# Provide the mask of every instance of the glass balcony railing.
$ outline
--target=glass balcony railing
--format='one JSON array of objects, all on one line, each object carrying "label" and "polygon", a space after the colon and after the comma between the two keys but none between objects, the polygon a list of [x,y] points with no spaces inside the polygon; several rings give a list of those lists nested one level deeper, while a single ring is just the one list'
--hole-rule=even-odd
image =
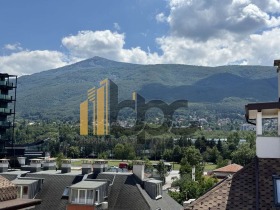
[{"label": "glass balcony railing", "polygon": [[12,109],[6,108],[0,108],[0,113],[4,113],[11,114],[12,113]]},{"label": "glass balcony railing", "polygon": [[4,121],[0,121],[0,126],[7,127],[9,127],[11,124],[11,122]]},{"label": "glass balcony railing", "polygon": [[0,99],[8,100],[12,100],[12,96],[8,95],[6,95],[0,94]]},{"label": "glass balcony railing", "polygon": [[14,87],[12,82],[4,81],[0,81],[0,86],[3,86]]}]

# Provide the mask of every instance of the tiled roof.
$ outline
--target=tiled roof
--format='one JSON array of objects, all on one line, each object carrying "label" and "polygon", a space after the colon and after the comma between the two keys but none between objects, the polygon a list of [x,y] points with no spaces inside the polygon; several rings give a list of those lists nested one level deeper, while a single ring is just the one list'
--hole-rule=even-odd
[{"label": "tiled roof", "polygon": [[100,179],[109,179],[112,183],[109,189],[109,194],[108,199],[109,209],[118,210],[154,210],[158,209],[171,210],[183,209],[181,205],[180,205],[175,201],[165,192],[163,192],[162,198],[157,200],[151,199],[149,195],[146,192],[141,186],[134,174],[124,174],[120,173],[116,174],[112,174],[100,173],[97,178]]},{"label": "tiled roof", "polygon": [[280,159],[268,159],[270,158],[263,159],[255,158],[252,162],[236,173],[231,177],[226,178],[226,179],[219,183],[206,193],[188,206],[187,209],[206,210],[211,210],[213,209],[217,210],[236,209],[240,210],[255,209],[259,209],[280,210],[280,207],[275,207],[274,202],[273,182],[272,175],[280,175]]},{"label": "tiled roof", "polygon": [[[9,200],[16,199],[17,197],[17,187],[7,179],[2,176],[0,176],[0,202]],[[0,205],[1,207],[1,203]]]},{"label": "tiled roof", "polygon": [[226,166],[213,170],[213,172],[226,172],[235,173],[241,169],[244,168],[240,165],[236,164],[231,164]]}]

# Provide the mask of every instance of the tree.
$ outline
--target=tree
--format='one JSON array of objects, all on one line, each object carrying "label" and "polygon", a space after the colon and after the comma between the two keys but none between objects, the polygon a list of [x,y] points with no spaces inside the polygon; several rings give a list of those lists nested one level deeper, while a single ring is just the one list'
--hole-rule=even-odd
[{"label": "tree", "polygon": [[246,143],[244,143],[240,145],[237,150],[232,153],[232,160],[233,162],[244,166],[251,162],[255,155],[255,150],[250,148],[250,144]]},{"label": "tree", "polygon": [[56,158],[56,162],[58,169],[61,169],[62,162],[63,161],[61,160],[66,158],[61,151],[57,156]]},{"label": "tree", "polygon": [[173,150],[173,154],[174,162],[180,162],[182,158],[182,154],[181,147],[177,145],[176,145]]},{"label": "tree", "polygon": [[220,153],[222,153],[223,149],[222,151],[223,147],[222,149],[222,143],[220,139],[219,139],[217,144],[217,148]]},{"label": "tree", "polygon": [[209,190],[212,187],[218,182],[218,180],[214,178],[210,177],[202,177],[198,180],[200,181],[194,181],[192,180],[190,175],[184,175],[181,179],[174,181],[171,186],[174,187],[179,187],[180,191],[179,195],[177,194],[173,194],[173,197],[171,193],[171,195],[177,202],[182,204],[186,199],[195,199],[199,197]]},{"label": "tree", "polygon": [[202,161],[203,160],[199,150],[197,149],[193,146],[186,148],[183,152],[183,157],[187,159],[187,161],[191,166],[195,166],[200,164]]},{"label": "tree", "polygon": [[68,149],[68,153],[67,151],[68,157],[75,158],[79,157],[80,153],[80,150],[78,146],[70,146]]},{"label": "tree", "polygon": [[216,164],[217,162],[218,157],[220,156],[220,152],[218,150],[216,146],[215,146],[212,148],[207,147],[207,149],[205,153],[203,155],[205,160]]},{"label": "tree", "polygon": [[164,160],[168,161],[172,161],[173,157],[173,151],[170,149],[166,149],[165,151],[164,149],[163,158]]},{"label": "tree", "polygon": [[156,167],[157,171],[157,173],[158,173],[160,177],[163,182],[164,185],[165,183],[165,177],[167,173],[167,170],[163,161],[159,161],[159,162]]},{"label": "tree", "polygon": [[229,160],[227,159],[223,159],[222,156],[219,156],[217,160],[217,164],[216,168],[220,168],[225,166],[228,165]]},{"label": "tree", "polygon": [[114,154],[116,159],[120,159],[123,160],[124,158],[125,149],[123,144],[118,143],[115,147],[114,150]]},{"label": "tree", "polygon": [[179,172],[181,176],[191,173],[192,167],[195,167],[195,176],[196,180],[200,178],[203,172],[203,167],[202,162],[203,158],[198,149],[197,149],[193,146],[186,148],[183,152],[183,157],[181,161],[181,165],[180,170]]}]

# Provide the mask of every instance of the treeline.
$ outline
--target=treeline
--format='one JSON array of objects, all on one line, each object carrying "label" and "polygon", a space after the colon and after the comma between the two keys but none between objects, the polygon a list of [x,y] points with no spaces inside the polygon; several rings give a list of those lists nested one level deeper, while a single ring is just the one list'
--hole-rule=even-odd
[{"label": "treeline", "polygon": [[[173,130],[173,133],[165,133],[166,129],[163,125],[157,133],[164,133],[161,135],[153,135],[152,131],[148,130],[148,134],[144,136],[140,135],[136,136],[133,130],[118,128],[120,130],[115,130],[116,135],[100,137],[92,136],[79,136],[79,127],[77,124],[65,123],[51,123],[43,122],[29,123],[23,121],[17,123],[15,130],[15,136],[16,144],[29,143],[42,140],[46,140],[40,149],[51,152],[51,156],[56,156],[60,153],[67,157],[74,158],[96,157],[103,158],[112,158],[126,160],[141,159],[148,158],[151,160],[158,160],[163,159],[167,161],[172,161],[180,163],[185,149],[192,146],[199,150],[204,162],[211,162],[220,166],[224,165],[230,160],[236,163],[243,165],[247,164],[255,156],[255,135],[253,132],[237,131],[214,131],[210,132],[198,130],[192,130],[192,128]],[[239,142],[241,138],[244,142]]]}]

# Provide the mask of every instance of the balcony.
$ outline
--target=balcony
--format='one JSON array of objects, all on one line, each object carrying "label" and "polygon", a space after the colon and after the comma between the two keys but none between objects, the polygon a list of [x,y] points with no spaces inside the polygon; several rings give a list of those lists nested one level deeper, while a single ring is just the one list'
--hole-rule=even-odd
[{"label": "balcony", "polygon": [[0,127],[10,127],[11,126],[11,122],[5,121],[0,121]]},{"label": "balcony", "polygon": [[6,108],[0,108],[0,114],[13,114],[12,109]]},{"label": "balcony", "polygon": [[4,81],[0,81],[0,86],[4,87],[3,86],[5,87],[12,88],[14,88],[15,87],[13,83],[12,82]]},{"label": "balcony", "polygon": [[9,95],[6,95],[0,94],[0,100],[5,100],[12,101],[13,99],[13,97]]}]

